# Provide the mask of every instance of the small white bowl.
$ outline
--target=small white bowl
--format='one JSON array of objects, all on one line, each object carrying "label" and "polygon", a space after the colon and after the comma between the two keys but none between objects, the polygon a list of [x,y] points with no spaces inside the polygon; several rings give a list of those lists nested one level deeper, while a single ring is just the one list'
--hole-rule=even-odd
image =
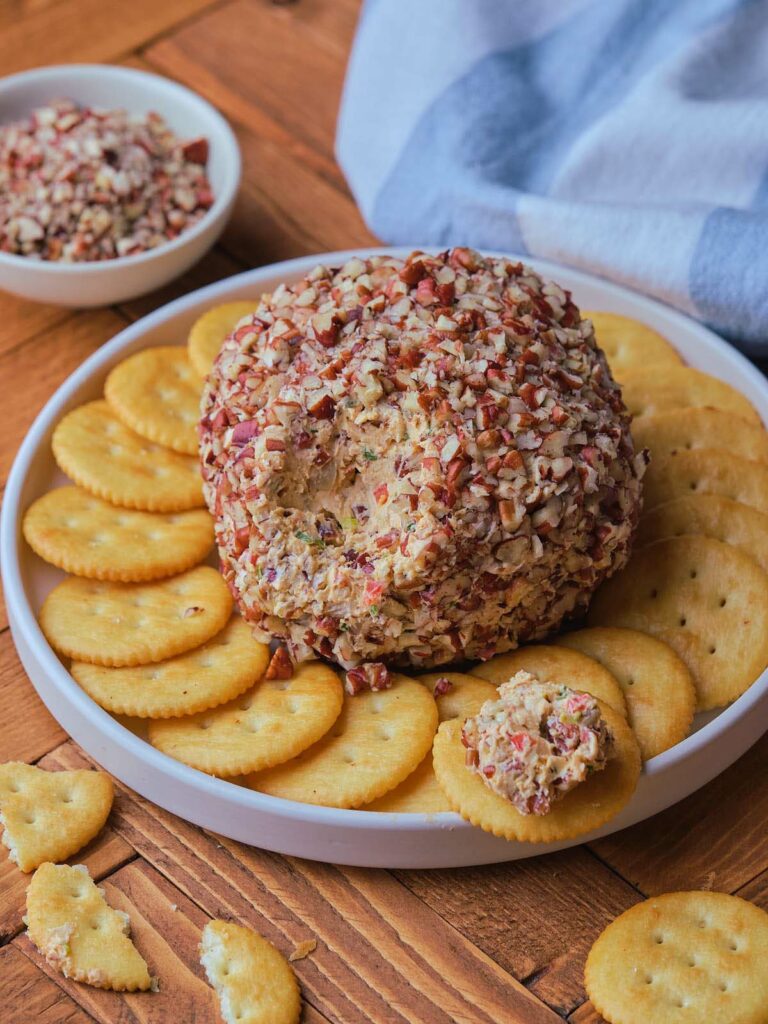
[{"label": "small white bowl", "polygon": [[183,139],[204,136],[211,146],[207,168],[215,203],[195,225],[159,248],[142,253],[100,262],[60,263],[0,253],[0,289],[37,301],[73,307],[89,307],[114,304],[158,288],[184,272],[205,254],[222,232],[231,213],[240,182],[241,162],[239,147],[229,124],[209,103],[190,90],[166,78],[135,69],[106,65],[63,65],[36,69],[0,79],[0,118],[6,123],[26,116],[55,97],[110,109],[121,108],[140,113],[155,111],[163,116],[176,135]]}]

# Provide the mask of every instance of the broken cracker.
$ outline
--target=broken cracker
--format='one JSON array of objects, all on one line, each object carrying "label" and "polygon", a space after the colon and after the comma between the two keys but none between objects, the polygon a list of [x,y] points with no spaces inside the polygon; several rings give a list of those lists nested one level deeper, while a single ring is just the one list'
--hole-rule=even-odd
[{"label": "broken cracker", "polygon": [[632,422],[631,431],[636,450],[648,447],[653,460],[688,450],[720,448],[746,459],[768,463],[768,433],[763,426],[758,426],[740,416],[713,408],[682,408],[637,418]]},{"label": "broken cracker", "polygon": [[116,668],[74,661],[69,671],[89,696],[110,713],[157,719],[174,718],[214,708],[245,693],[263,676],[269,662],[269,648],[254,639],[250,628],[240,616],[234,615],[222,630],[201,646],[166,660],[145,665]]},{"label": "broken cracker", "polygon": [[683,1020],[703,1024],[766,1024],[768,1017],[768,913],[737,896],[716,892],[693,891],[662,894],[634,905],[609,924],[594,943],[587,957],[584,976],[586,990],[597,1012],[613,1024],[677,1024]]},{"label": "broken cracker", "polygon": [[629,370],[623,374],[621,383],[624,402],[634,418],[684,408],[712,407],[742,417],[759,427],[762,422],[759,415],[746,397],[734,387],[717,378],[687,366],[665,366],[662,373],[654,365]]},{"label": "broken cracker", "polygon": [[659,541],[636,550],[627,566],[599,588],[592,602],[588,617],[589,626],[620,626],[651,634],[670,645],[689,668],[697,690],[697,711],[726,705],[748,689],[768,664],[768,575],[741,551],[708,537],[689,535]]},{"label": "broken cracker", "polygon": [[593,831],[615,816],[628,802],[636,788],[641,766],[640,752],[635,736],[623,715],[598,699],[600,712],[613,738],[613,753],[604,769],[593,774],[553,804],[551,810],[545,815],[522,814],[507,800],[488,787],[476,772],[467,767],[461,735],[463,723],[458,719],[443,723],[438,729],[433,748],[435,774],[453,809],[474,825],[499,837],[522,842],[552,842],[567,839]]},{"label": "broken cracker", "polygon": [[574,690],[588,693],[614,708],[626,717],[627,708],[622,688],[610,671],[598,662],[581,652],[550,645],[532,645],[518,648],[513,651],[495,656],[486,662],[473,666],[471,674],[488,681],[498,686],[509,680],[519,671],[529,672],[542,682],[552,682],[567,686]]},{"label": "broken cracker", "polygon": [[[429,687],[437,704],[439,723],[457,718],[463,722],[467,717],[478,712],[484,702],[498,698],[496,687],[486,681],[467,674],[454,672],[438,672],[420,676],[417,681]],[[451,806],[435,778],[431,749],[419,766],[397,787],[365,806],[364,810],[393,813],[423,813],[430,814],[452,811]]]},{"label": "broken cracker", "polygon": [[48,492],[34,502],[23,517],[23,532],[28,544],[44,560],[72,574],[89,578],[125,582],[149,581],[178,573],[202,562],[214,543],[213,520],[206,510],[159,514],[117,507],[76,486],[63,486]]},{"label": "broken cracker", "polygon": [[222,1016],[226,1024],[297,1024],[301,1010],[300,992],[294,972],[284,956],[266,939],[251,929],[228,921],[215,920],[209,922],[202,931],[200,950],[200,961],[218,997]]},{"label": "broken cracker", "polygon": [[700,534],[721,541],[737,548],[754,560],[764,571],[768,572],[768,515],[748,506],[716,494],[692,494],[657,506],[644,514],[641,518],[635,545],[640,546],[654,541],[687,534]]},{"label": "broken cracker", "polygon": [[138,434],[182,454],[197,455],[198,449],[197,425],[200,414],[201,386],[185,349],[177,346],[161,346],[144,349],[133,354],[113,368],[107,377],[104,387],[105,397],[119,419]]},{"label": "broken cracker", "polygon": [[680,742],[689,732],[696,704],[696,689],[692,678],[686,666],[669,645],[645,633],[619,627],[594,627],[564,634],[556,638],[555,643],[578,651],[601,663],[619,683],[625,695],[629,722],[638,740],[643,760],[647,760]]},{"label": "broken cracker", "polygon": [[334,724],[342,708],[343,688],[337,673],[322,662],[310,661],[298,665],[290,679],[261,679],[253,688],[225,705],[187,717],[150,722],[148,734],[150,742],[162,752],[195,768],[222,777],[229,777],[266,769],[295,757],[318,741]]},{"label": "broken cracker", "polygon": [[27,918],[29,938],[52,967],[69,979],[103,989],[118,991],[148,990],[154,985],[146,964],[129,937],[130,922],[126,913],[108,907],[101,889],[97,888],[84,865],[69,866],[45,863],[36,870],[27,892]]},{"label": "broken cracker", "polygon": [[10,851],[9,859],[24,872],[30,872],[46,861],[57,862],[67,860],[93,839],[102,829],[111,809],[114,793],[111,778],[104,772],[86,770],[48,771],[20,762],[0,764],[0,822],[4,827],[2,842]]},{"label": "broken cracker", "polygon": [[53,454],[60,469],[81,487],[100,498],[122,507],[154,512],[177,512],[204,506],[200,468],[196,458],[174,452],[141,436],[120,422],[106,401],[97,400],[74,409],[61,420],[54,431],[52,441]]},{"label": "broken cracker", "polygon": [[203,644],[224,627],[232,610],[232,597],[221,575],[211,567],[201,566],[167,579],[143,584],[114,583],[70,577],[55,587],[47,596],[40,611],[40,626],[49,642],[58,652],[76,660],[117,667],[143,664],[160,661]]},{"label": "broken cracker", "polygon": [[227,337],[234,329],[240,320],[254,312],[258,305],[258,300],[240,300],[219,305],[209,310],[198,318],[191,328],[188,340],[188,350],[190,361],[201,379],[207,376]]},{"label": "broken cracker", "polygon": [[429,751],[437,724],[437,706],[427,687],[412,679],[395,674],[391,688],[381,691],[364,691],[353,697],[345,696],[342,712],[326,736],[299,756],[277,767],[250,775],[247,782],[252,788],[270,795],[300,802],[345,808],[354,808],[370,802],[394,788],[416,769]]},{"label": "broken cracker", "polygon": [[605,353],[614,378],[620,381],[626,371],[639,367],[681,365],[682,357],[665,337],[647,325],[637,320],[614,313],[595,311],[582,311],[582,318],[591,320],[594,328],[597,344]]}]

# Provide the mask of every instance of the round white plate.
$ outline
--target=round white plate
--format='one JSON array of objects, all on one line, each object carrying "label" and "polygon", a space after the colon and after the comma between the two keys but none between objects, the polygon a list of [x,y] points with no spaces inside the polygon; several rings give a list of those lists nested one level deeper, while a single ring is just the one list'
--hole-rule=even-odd
[{"label": "round white plate", "polygon": [[[724,770],[761,736],[768,716],[768,671],[727,710],[697,716],[693,733],[680,744],[647,762],[632,800],[623,812],[602,828],[579,839],[556,844],[508,843],[476,829],[454,814],[410,815],[332,809],[284,801],[208,776],[167,757],[100,708],[80,689],[43,637],[35,617],[43,598],[62,575],[33,555],[21,538],[22,513],[35,498],[63,480],[49,451],[52,428],[70,408],[100,396],[108,370],[131,353],[151,345],[182,343],[196,317],[213,304],[256,296],[283,281],[297,279],[318,262],[337,266],[356,253],[342,252],[297,259],[243,273],[179,299],[129,327],[95,353],[61,386],[39,415],[19,451],[7,485],[0,527],[0,552],[9,619],[19,655],[39,695],[65,730],[100,764],[133,790],[189,821],[248,844],[283,853],[350,865],[407,868],[447,867],[499,862],[556,850],[608,834],[649,817],[686,796]],[[535,260],[527,260],[533,267],[572,291],[579,307],[618,312],[642,320],[672,340],[688,363],[730,382],[745,394],[768,420],[768,382],[746,359],[705,328],[655,302],[585,274]],[[385,250],[403,256],[407,250]]]}]

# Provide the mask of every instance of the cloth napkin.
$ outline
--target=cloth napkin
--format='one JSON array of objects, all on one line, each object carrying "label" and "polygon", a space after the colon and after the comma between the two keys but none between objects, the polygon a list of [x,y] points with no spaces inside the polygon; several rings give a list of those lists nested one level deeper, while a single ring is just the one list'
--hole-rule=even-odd
[{"label": "cloth napkin", "polygon": [[377,235],[391,244],[443,246],[461,244],[544,257],[590,271],[652,295],[705,322],[755,355],[768,355],[768,0],[368,0],[364,7],[349,65],[338,126],[337,155],[365,217]]}]

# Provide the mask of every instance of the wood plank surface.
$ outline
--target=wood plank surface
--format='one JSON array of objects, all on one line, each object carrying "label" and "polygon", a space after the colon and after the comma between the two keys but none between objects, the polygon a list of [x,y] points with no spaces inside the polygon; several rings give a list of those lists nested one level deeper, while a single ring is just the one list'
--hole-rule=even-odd
[{"label": "wood plank surface", "polygon": [[92,1024],[93,1019],[80,1008],[59,986],[49,979],[24,955],[14,946],[8,945],[0,949],[0,968],[2,1012],[2,1024]]},{"label": "wood plank surface", "polygon": [[[459,870],[390,872],[339,867],[267,853],[193,827],[118,784],[115,804],[105,830],[72,861],[85,863],[104,886],[109,902],[130,914],[136,944],[161,982],[158,993],[115,994],[68,982],[47,965],[25,937],[21,920],[29,877],[18,871],[0,846],[0,1024],[215,1024],[222,1018],[198,960],[200,930],[211,917],[222,917],[253,926],[287,955],[307,938],[317,941],[316,950],[294,965],[302,988],[304,1024],[602,1024],[585,995],[582,974],[588,948],[609,921],[644,896],[681,887],[734,891],[768,910],[768,736],[723,775],[662,815],[587,847],[496,866]],[[243,182],[233,218],[217,246],[179,281],[113,309],[75,311],[37,304],[0,293],[0,376],[5,400],[0,448],[0,490],[19,444],[41,406],[70,372],[122,327],[180,295],[254,266],[315,252],[375,245],[334,159],[334,132],[346,61],[360,5],[358,0],[138,0],[127,6],[114,0],[0,0],[0,74],[56,61],[116,61],[176,78],[207,98],[230,119],[243,151]],[[56,770],[93,763],[64,733],[40,702],[18,661],[0,599],[0,760],[18,759]]]},{"label": "wood plank surface", "polygon": [[213,0],[133,0],[129,6],[119,0],[40,0],[34,3],[0,3],[0,68],[5,75],[43,64],[110,61],[144,44],[179,22],[212,5]]},{"label": "wood plank surface", "polygon": [[19,760],[33,762],[67,739],[66,734],[56,722],[38,698],[19,660],[9,629],[6,628],[0,635],[0,760]]}]

